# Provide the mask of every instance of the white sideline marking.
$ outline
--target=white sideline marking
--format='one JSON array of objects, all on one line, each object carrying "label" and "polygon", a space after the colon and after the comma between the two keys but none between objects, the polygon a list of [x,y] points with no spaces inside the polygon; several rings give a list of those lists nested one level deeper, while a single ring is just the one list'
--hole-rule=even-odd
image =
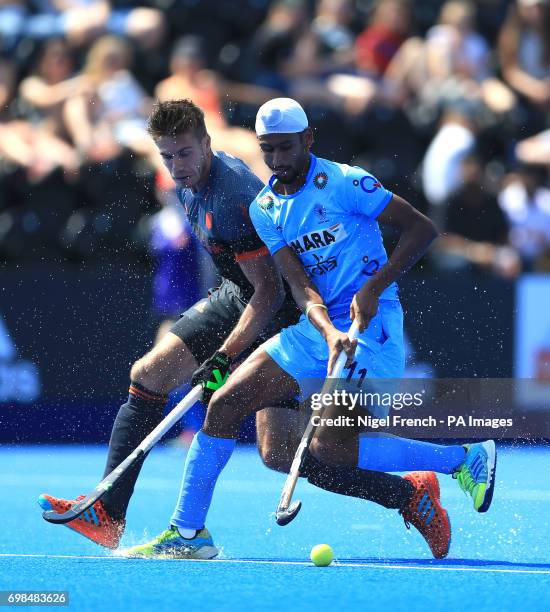
[{"label": "white sideline marking", "polygon": [[[550,575],[550,570],[489,568],[439,566],[388,565],[373,563],[360,563],[346,562],[340,563],[336,560],[333,567],[357,567],[375,569],[428,571],[447,571],[470,572],[526,574],[537,574]],[[160,561],[195,563],[241,564],[282,565],[307,566],[313,566],[311,562],[303,561],[268,560],[226,559],[199,560],[195,559],[155,559]],[[123,561],[130,561],[149,562],[153,560],[132,559],[120,556],[51,555],[43,554],[18,554],[0,553],[0,558],[32,558],[55,559],[93,559]]]}]

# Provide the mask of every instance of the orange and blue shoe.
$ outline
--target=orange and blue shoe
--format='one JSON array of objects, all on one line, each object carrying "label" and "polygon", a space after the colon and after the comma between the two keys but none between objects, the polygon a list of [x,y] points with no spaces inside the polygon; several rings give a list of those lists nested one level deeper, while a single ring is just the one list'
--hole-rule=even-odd
[{"label": "orange and blue shoe", "polygon": [[[111,517],[107,512],[101,500],[99,500],[79,517],[64,525],[96,543],[107,548],[116,549],[119,545],[120,540],[125,528],[125,520],[118,520]],[[74,500],[67,500],[51,496],[46,494],[41,494],[37,500],[43,510],[53,510],[58,513],[63,513],[70,509],[74,504],[85,497],[81,495]]]},{"label": "orange and blue shoe", "polygon": [[416,471],[403,476],[413,485],[415,490],[409,504],[400,511],[406,526],[409,530],[411,524],[418,530],[427,542],[434,557],[440,559],[446,557],[449,551],[451,540],[451,527],[448,514],[441,504],[439,483],[436,474],[430,471]]}]

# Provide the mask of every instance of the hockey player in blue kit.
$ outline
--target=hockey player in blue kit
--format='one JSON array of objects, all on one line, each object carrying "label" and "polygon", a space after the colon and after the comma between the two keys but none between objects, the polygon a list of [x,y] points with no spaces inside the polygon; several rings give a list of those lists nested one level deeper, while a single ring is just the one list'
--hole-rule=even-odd
[{"label": "hockey player in blue kit", "polygon": [[[331,370],[341,350],[347,352],[348,379],[402,378],[404,366],[403,315],[395,283],[423,254],[437,234],[432,223],[400,197],[385,189],[375,177],[362,169],[317,158],[310,152],[314,136],[302,107],[292,99],[280,98],[265,103],[257,113],[256,130],[265,161],[274,174],[250,206],[250,216],[260,238],[265,244],[303,313],[297,323],[285,328],[254,351],[211,398],[202,430],[198,432],[188,453],[180,495],[168,529],[154,541],[128,550],[128,556],[149,557],[170,555],[209,559],[218,552],[204,526],[217,478],[231,456],[243,419],[264,406],[275,406],[293,398],[304,399],[319,391],[326,373]],[[415,470],[410,480],[416,490],[409,504],[400,510],[406,522],[412,522],[426,538],[435,557],[446,557],[450,543],[450,522],[439,500],[439,485],[434,472],[454,475],[462,489],[471,495],[475,511],[486,512],[492,500],[497,453],[493,441],[466,445],[440,445],[387,435],[368,435],[351,428],[320,427],[316,429],[309,451],[322,463],[383,472]],[[378,223],[390,224],[401,233],[397,246],[388,259]],[[346,332],[354,319],[359,324],[358,340],[350,341]],[[212,366],[207,364],[202,379],[207,382]]]}]

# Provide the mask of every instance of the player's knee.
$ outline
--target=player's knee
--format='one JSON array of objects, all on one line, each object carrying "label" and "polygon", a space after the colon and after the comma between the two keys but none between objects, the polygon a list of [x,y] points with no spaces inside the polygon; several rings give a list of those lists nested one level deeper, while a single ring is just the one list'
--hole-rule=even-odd
[{"label": "player's knee", "polygon": [[262,441],[262,443],[258,445],[258,449],[261,459],[265,466],[272,470],[285,473],[289,472],[291,461],[285,449],[282,449],[279,445],[274,444],[270,441]]},{"label": "player's knee", "polygon": [[130,376],[131,380],[145,386],[145,382],[150,378],[149,368],[147,362],[145,358],[141,358],[134,363],[130,371]]},{"label": "player's knee", "polygon": [[334,465],[339,465],[341,462],[341,452],[337,442],[326,437],[315,436],[311,441],[309,447],[309,452],[319,461]]},{"label": "player's knee", "polygon": [[230,400],[232,399],[220,391],[215,393],[209,403],[205,420],[203,426],[203,430],[210,435],[221,437],[237,437],[239,433],[241,424],[246,415],[238,404]]},{"label": "player's knee", "polygon": [[130,374],[131,381],[136,383],[151,391],[158,393],[167,393],[171,389],[165,389],[166,385],[163,379],[160,363],[149,355],[147,355],[134,363],[131,369]]}]

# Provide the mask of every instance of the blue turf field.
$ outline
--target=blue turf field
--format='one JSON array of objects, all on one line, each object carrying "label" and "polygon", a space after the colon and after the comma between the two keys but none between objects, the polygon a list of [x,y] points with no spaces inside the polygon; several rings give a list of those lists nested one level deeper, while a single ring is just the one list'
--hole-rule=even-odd
[{"label": "blue turf field", "polygon": [[[442,499],[451,516],[454,537],[448,560],[433,562],[426,545],[416,530],[407,531],[397,513],[364,502],[322,492],[301,481],[296,494],[305,503],[299,516],[289,527],[276,526],[273,515],[284,477],[264,468],[253,448],[240,447],[222,474],[207,523],[222,551],[220,561],[141,561],[118,558],[65,528],[43,522],[36,498],[42,491],[70,498],[95,486],[103,469],[106,447],[4,447],[0,449],[0,484],[5,496],[1,507],[0,590],[69,590],[71,610],[127,609],[188,610],[321,610],[330,608],[372,610],[544,610],[550,609],[550,555],[548,519],[550,512],[550,447],[500,449],[494,504],[487,515],[477,515],[452,478],[441,476]],[[165,446],[154,450],[147,460],[130,507],[124,545],[141,542],[165,529],[177,494],[185,451]],[[332,545],[339,563],[327,568],[316,568],[307,561],[310,547],[323,541]]]}]

